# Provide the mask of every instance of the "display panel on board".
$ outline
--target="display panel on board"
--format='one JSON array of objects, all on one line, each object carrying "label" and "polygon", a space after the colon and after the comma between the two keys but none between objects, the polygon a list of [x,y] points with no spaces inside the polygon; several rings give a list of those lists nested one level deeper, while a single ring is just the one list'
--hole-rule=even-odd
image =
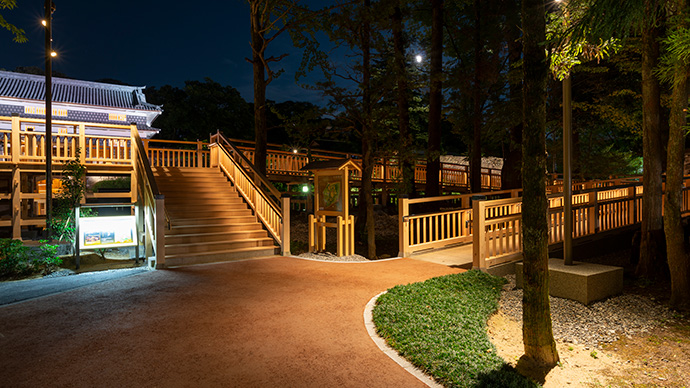
[{"label": "display panel on board", "polygon": [[136,223],[135,216],[130,216],[89,217],[79,217],[79,241],[81,249],[93,249],[134,246],[137,245],[136,228]]}]

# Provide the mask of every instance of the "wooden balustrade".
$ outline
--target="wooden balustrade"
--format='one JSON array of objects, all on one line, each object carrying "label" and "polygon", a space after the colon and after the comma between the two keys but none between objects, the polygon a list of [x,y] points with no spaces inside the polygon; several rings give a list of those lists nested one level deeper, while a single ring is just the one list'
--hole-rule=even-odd
[{"label": "wooden balustrade", "polygon": [[238,191],[253,210],[257,217],[264,225],[274,239],[280,246],[282,255],[290,255],[290,228],[289,224],[290,200],[289,196],[282,198],[273,185],[251,167],[250,163],[246,156],[219,133],[211,138],[215,141],[210,147],[210,157],[211,167],[220,168],[232,182]]},{"label": "wooden balustrade", "polygon": [[[522,254],[521,201],[517,192],[502,192],[510,194],[511,198],[485,200],[480,196],[470,202],[471,195],[424,198],[411,200],[404,198],[399,201],[400,220],[399,229],[400,248],[399,255],[404,256],[431,248],[440,248],[469,241],[473,242],[473,266],[479,268],[484,268],[520,258]],[[641,221],[641,183],[625,180],[623,186],[613,186],[609,183],[601,184],[591,184],[586,182],[582,187],[590,188],[573,194],[573,238],[578,238],[599,232],[617,229],[636,224]],[[564,233],[563,198],[562,194],[552,194],[548,196],[549,244],[558,244],[563,241]],[[455,209],[436,212],[424,212],[417,214],[411,214],[410,205],[421,203],[432,204],[450,200],[457,200],[462,205]],[[687,179],[683,194],[682,212],[686,215],[690,212],[690,179]],[[467,224],[472,224],[471,228],[459,227],[457,220],[462,220]],[[499,196],[501,192],[489,192],[481,194],[488,196]]]},{"label": "wooden balustrade", "polygon": [[[403,197],[398,199],[399,213],[399,256],[406,256],[422,250],[445,247],[449,245],[472,242],[473,213],[470,203],[471,199],[475,194],[458,195],[410,199]],[[443,206],[448,206],[448,203],[460,204],[457,209],[435,212],[420,212],[415,214],[410,211],[411,207],[419,207],[426,206],[439,208]],[[522,190],[511,190],[482,193],[493,198],[517,197]],[[496,212],[490,215],[495,216]]]},{"label": "wooden balustrade", "polygon": [[143,232],[143,239],[145,250],[145,256],[149,261],[149,266],[155,261],[155,267],[165,267],[165,230],[170,228],[170,220],[166,213],[164,200],[164,196],[160,193],[152,171],[144,144],[138,133],[136,126],[132,125],[132,141],[134,145],[133,170],[134,168],[133,180],[136,193],[133,199],[137,204],[137,220],[138,230]]},{"label": "wooden balustrade", "polygon": [[210,157],[209,144],[201,141],[175,141],[152,139],[142,139],[143,145],[149,160],[152,167],[205,168],[210,168]]}]

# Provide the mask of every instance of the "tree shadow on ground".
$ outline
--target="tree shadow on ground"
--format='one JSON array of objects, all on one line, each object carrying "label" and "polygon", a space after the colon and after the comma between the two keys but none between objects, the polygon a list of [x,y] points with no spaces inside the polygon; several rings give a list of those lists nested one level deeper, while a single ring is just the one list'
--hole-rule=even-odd
[{"label": "tree shadow on ground", "polygon": [[487,388],[526,388],[539,387],[539,385],[534,381],[518,372],[519,371],[508,364],[504,364],[500,369],[496,369],[489,372],[479,374],[477,377],[477,382],[476,387]]}]

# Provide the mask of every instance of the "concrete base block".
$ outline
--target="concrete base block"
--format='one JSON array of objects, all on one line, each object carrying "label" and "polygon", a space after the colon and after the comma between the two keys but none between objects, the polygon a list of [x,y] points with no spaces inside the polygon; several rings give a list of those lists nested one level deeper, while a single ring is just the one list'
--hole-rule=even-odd
[{"label": "concrete base block", "polygon": [[[574,261],[572,266],[565,266],[562,259],[549,259],[549,291],[551,296],[569,299],[578,301],[586,305],[598,300],[622,293],[623,287],[623,268],[590,263],[586,263]],[[523,262],[515,263],[517,288],[522,288],[523,282]]]}]

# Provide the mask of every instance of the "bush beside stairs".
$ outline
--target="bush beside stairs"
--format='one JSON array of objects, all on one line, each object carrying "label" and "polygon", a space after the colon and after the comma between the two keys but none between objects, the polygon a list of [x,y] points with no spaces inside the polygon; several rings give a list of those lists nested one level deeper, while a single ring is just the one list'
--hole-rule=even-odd
[{"label": "bush beside stairs", "polygon": [[165,233],[165,266],[174,266],[236,260],[248,258],[274,255],[277,249],[273,240],[241,196],[220,170],[209,168],[169,168],[153,168],[156,181],[161,192],[165,197],[165,206],[171,221],[171,228]]}]

